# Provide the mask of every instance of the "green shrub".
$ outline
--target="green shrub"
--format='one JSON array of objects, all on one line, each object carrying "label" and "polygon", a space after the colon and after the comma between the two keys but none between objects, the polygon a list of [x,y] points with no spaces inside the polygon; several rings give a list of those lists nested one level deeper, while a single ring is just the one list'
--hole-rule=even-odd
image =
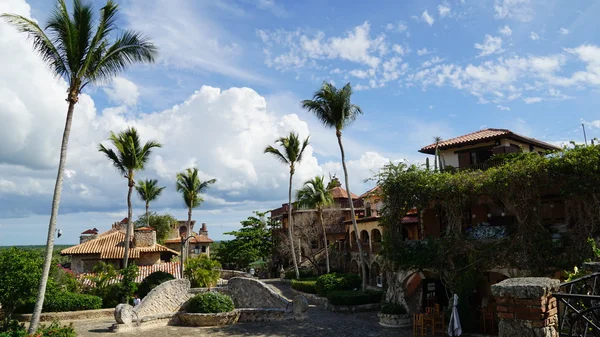
[{"label": "green shrub", "polygon": [[324,296],[331,292],[336,291],[342,291],[358,289],[361,287],[362,281],[361,277],[355,274],[342,274],[333,273],[329,274],[322,275],[317,279],[316,284],[316,291],[320,296]]},{"label": "green shrub", "polygon": [[4,332],[0,332],[0,337],[33,337],[76,337],[77,335],[71,323],[70,325],[66,326],[61,326],[59,321],[53,321],[47,328],[45,325],[41,325],[39,329],[34,334],[30,335],[27,332],[23,324],[20,325],[15,321],[10,323],[9,327]]},{"label": "green shrub", "polygon": [[192,287],[210,287],[216,284],[220,276],[221,265],[217,260],[212,260],[204,254],[199,257],[188,259],[185,265],[184,276],[189,279]]},{"label": "green shrub", "polygon": [[216,313],[229,312],[234,310],[234,304],[232,299],[227,295],[216,292],[206,292],[195,296],[188,302],[187,311],[194,313]]},{"label": "green shrub", "polygon": [[382,298],[383,292],[379,291],[368,291],[364,292],[360,290],[353,290],[351,291],[336,291],[328,293],[327,296],[328,302],[334,305],[360,305],[365,304],[380,303]]},{"label": "green shrub", "polygon": [[119,283],[113,283],[115,284],[106,285],[102,290],[97,292],[92,290],[91,294],[95,295],[102,298],[103,302],[103,308],[113,308],[122,302],[124,295],[123,297],[122,285]]},{"label": "green shrub", "polygon": [[[47,295],[46,296],[43,307],[43,312],[55,312],[76,311],[102,309],[103,299],[97,296],[67,292],[55,292]],[[35,305],[35,298],[32,298],[24,305],[18,308],[15,312],[22,313],[32,313]]]},{"label": "green shrub", "polygon": [[169,273],[161,271],[156,272],[152,273],[145,278],[140,284],[138,288],[138,294],[139,298],[143,298],[153,289],[159,285],[167,281],[175,279],[173,275]]},{"label": "green shrub", "polygon": [[293,279],[291,282],[291,288],[303,292],[312,294],[316,294],[317,293],[316,286],[316,280],[297,280]]},{"label": "green shrub", "polygon": [[381,307],[381,313],[385,314],[396,315],[400,315],[407,314],[407,311],[404,305],[397,304],[391,303],[383,303]]},{"label": "green shrub", "polygon": [[[299,269],[300,279],[310,278],[310,277],[314,276],[314,274],[313,270],[309,269]],[[295,270],[293,270],[285,272],[284,278],[287,279],[296,279],[296,275]]]}]

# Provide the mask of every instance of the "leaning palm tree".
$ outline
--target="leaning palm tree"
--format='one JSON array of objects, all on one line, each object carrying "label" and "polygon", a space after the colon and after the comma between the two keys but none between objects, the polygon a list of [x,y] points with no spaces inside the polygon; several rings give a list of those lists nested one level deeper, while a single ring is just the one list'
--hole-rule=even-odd
[{"label": "leaning palm tree", "polygon": [[[344,171],[346,190],[348,197],[351,213],[352,222],[355,233],[358,233],[352,196],[349,186],[349,181],[347,169],[345,161],[345,154],[342,142],[342,130],[353,122],[362,111],[359,106],[351,103],[352,88],[349,82],[343,88],[338,89],[330,83],[324,83],[320,89],[314,93],[312,100],[302,100],[302,106],[317,117],[325,127],[331,128],[335,129],[337,138],[341,153],[342,166]],[[357,234],[356,240],[359,251],[362,271],[363,290],[366,289],[367,281],[367,275],[366,266],[359,237]]]},{"label": "leaning palm tree", "polygon": [[305,206],[312,209],[316,209],[323,234],[324,245],[326,260],[326,267],[327,273],[330,273],[330,264],[329,259],[327,238],[325,226],[323,218],[323,210],[324,208],[333,204],[334,200],[332,193],[325,185],[322,176],[316,176],[316,177],[305,182],[303,186],[297,193],[297,199],[299,206]]},{"label": "leaning palm tree", "polygon": [[132,208],[131,197],[135,182],[134,177],[136,172],[142,171],[149,160],[153,148],[161,147],[161,144],[153,141],[149,141],[142,145],[136,129],[132,127],[117,134],[111,133],[108,140],[112,143],[116,150],[110,149],[101,144],[99,146],[99,151],[105,154],[108,159],[119,172],[128,182],[128,189],[127,200],[128,212],[126,234],[124,244],[124,268],[127,268],[129,256],[129,245],[131,237],[132,227]]},{"label": "leaning palm tree", "polygon": [[273,155],[277,159],[288,166],[290,174],[289,178],[288,201],[288,234],[290,242],[291,253],[297,279],[300,278],[297,259],[295,254],[293,234],[292,211],[292,185],[293,177],[297,163],[301,162],[304,151],[308,145],[310,136],[308,136],[302,143],[299,138],[299,135],[292,132],[291,131],[288,137],[282,137],[275,141],[283,148],[283,153],[278,149],[272,146],[267,146],[264,151],[264,153],[268,153]]},{"label": "leaning palm tree", "polygon": [[150,40],[138,32],[130,31],[122,31],[115,39],[111,39],[117,29],[116,22],[118,7],[113,1],[108,0],[105,6],[101,8],[99,19],[95,25],[92,7],[88,4],[83,4],[78,0],[73,1],[72,16],[68,11],[64,0],[59,0],[44,30],[35,21],[19,15],[4,13],[0,17],[16,28],[20,32],[25,33],[33,43],[33,47],[55,75],[64,79],[68,83],[67,98],[68,106],[65,127],[63,132],[57,176],[54,189],[43,270],[35,306],[28,331],[32,334],[38,328],[52,257],[54,239],[69,138],[75,105],[83,88],[87,85],[109,80],[134,63],[154,62],[157,50]]},{"label": "leaning palm tree", "polygon": [[[188,168],[183,172],[177,173],[176,180],[176,190],[181,193],[185,204],[188,209],[188,217],[186,239],[190,235],[189,231],[191,227],[192,209],[198,207],[204,201],[200,194],[204,192],[208,187],[216,182],[216,179],[212,179],[202,182],[198,176],[198,168]],[[184,276],[184,261],[187,250],[186,248],[184,252],[184,243],[182,243],[180,258],[180,267],[181,275]]]},{"label": "leaning palm tree", "polygon": [[149,225],[149,206],[150,202],[155,201],[162,193],[165,187],[157,187],[158,181],[155,179],[147,179],[145,180],[140,180],[135,187],[137,191],[139,196],[145,203],[146,217],[148,227]]}]

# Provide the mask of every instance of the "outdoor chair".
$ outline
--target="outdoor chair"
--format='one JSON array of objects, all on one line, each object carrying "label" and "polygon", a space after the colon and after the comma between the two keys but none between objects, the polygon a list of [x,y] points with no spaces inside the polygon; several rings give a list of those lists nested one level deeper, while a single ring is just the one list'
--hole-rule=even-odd
[{"label": "outdoor chair", "polygon": [[487,306],[482,308],[482,314],[483,332],[486,333],[493,333],[495,329],[494,311],[492,306]]}]

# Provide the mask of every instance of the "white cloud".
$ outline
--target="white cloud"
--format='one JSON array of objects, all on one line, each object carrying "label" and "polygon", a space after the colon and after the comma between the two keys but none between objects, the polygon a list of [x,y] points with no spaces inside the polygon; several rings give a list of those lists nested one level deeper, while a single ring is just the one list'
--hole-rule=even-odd
[{"label": "white cloud", "polygon": [[537,33],[532,31],[529,36],[531,40],[535,41],[540,39],[540,37]]},{"label": "white cloud", "polygon": [[443,5],[441,4],[437,6],[438,12],[441,18],[443,18],[449,15],[451,11],[449,5]]},{"label": "white cloud", "polygon": [[440,56],[435,56],[429,60],[422,63],[421,67],[425,68],[444,61],[444,59],[439,57]]},{"label": "white cloud", "polygon": [[529,0],[495,0],[494,7],[495,17],[499,19],[512,19],[523,22],[528,22],[533,19],[534,13]]},{"label": "white cloud", "polygon": [[433,17],[429,14],[427,10],[426,10],[422,13],[421,18],[421,20],[425,22],[430,26],[432,26],[435,21]]},{"label": "white cloud", "polygon": [[505,111],[509,111],[512,110],[508,107],[501,105],[497,105],[497,108],[500,110]]},{"label": "white cloud", "polygon": [[480,51],[478,57],[482,57],[488,55],[501,53],[505,50],[502,49],[502,37],[494,37],[489,35],[485,35],[484,42],[480,44],[481,43],[475,43],[474,47]]},{"label": "white cloud", "polygon": [[508,25],[506,25],[502,27],[497,31],[501,34],[505,36],[510,36],[512,35],[512,31]]},{"label": "white cloud", "polygon": [[563,35],[567,35],[569,34],[569,30],[563,27],[561,27],[559,31],[560,34]]},{"label": "white cloud", "polygon": [[401,45],[395,44],[392,47],[393,51],[402,56],[404,56],[408,54],[409,50],[408,48]]},{"label": "white cloud", "polygon": [[395,24],[393,23],[388,23],[385,27],[386,30],[388,31],[401,33],[406,31],[408,30],[408,26],[401,22],[399,22]]},{"label": "white cloud", "polygon": [[420,56],[422,56],[431,53],[426,49],[428,48],[424,48],[417,50],[417,54]]},{"label": "white cloud", "polygon": [[527,104],[537,103],[542,101],[543,99],[540,97],[526,97],[522,100]]},{"label": "white cloud", "polygon": [[139,93],[137,85],[130,81],[122,77],[119,76],[114,78],[109,87],[104,87],[103,90],[107,95],[110,101],[116,104],[123,104],[128,106],[132,106],[136,105],[139,97]]}]

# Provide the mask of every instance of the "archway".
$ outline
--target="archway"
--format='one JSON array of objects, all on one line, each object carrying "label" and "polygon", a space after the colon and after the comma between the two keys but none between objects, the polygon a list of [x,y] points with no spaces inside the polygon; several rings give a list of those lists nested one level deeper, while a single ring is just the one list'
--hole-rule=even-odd
[{"label": "archway", "polygon": [[373,229],[371,232],[371,236],[373,243],[381,243],[382,239],[382,235],[380,230],[378,229]]},{"label": "archway", "polygon": [[362,230],[360,233],[360,238],[362,243],[364,244],[368,244],[369,242],[369,234],[366,230]]},{"label": "archway", "polygon": [[378,286],[377,278],[381,276],[382,280],[383,279],[383,275],[382,275],[380,266],[377,262],[373,262],[371,265],[370,272],[371,270],[370,284],[373,286]]},{"label": "archway", "polygon": [[354,274],[359,274],[359,269],[358,262],[356,260],[352,260],[350,266],[350,272]]}]

